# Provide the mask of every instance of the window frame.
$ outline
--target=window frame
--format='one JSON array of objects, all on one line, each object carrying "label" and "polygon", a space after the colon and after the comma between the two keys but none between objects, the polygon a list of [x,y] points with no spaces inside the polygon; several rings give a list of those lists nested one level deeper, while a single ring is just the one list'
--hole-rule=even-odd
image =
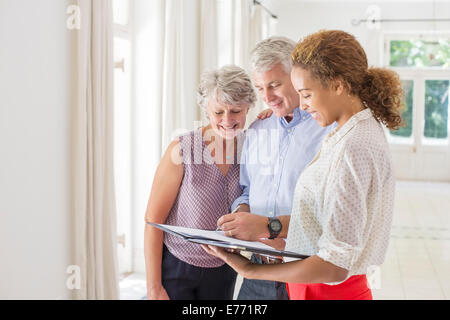
[{"label": "window frame", "polygon": [[[388,142],[398,149],[411,149],[415,152],[416,148],[420,146],[426,150],[435,151],[443,148],[448,149],[450,145],[450,131],[449,129],[447,139],[432,139],[424,137],[425,113],[425,80],[450,80],[450,67],[445,68],[441,67],[396,67],[390,66],[390,42],[397,40],[435,40],[443,38],[450,38],[450,32],[424,32],[410,31],[408,32],[399,32],[391,33],[387,32],[383,34],[382,39],[383,47],[380,61],[382,66],[393,70],[399,74],[401,80],[413,80],[413,91],[412,138],[406,138],[391,135],[389,130],[385,129]],[[450,118],[447,121],[449,127]]]},{"label": "window frame", "polygon": [[[128,0],[128,23],[125,25],[114,22],[114,13],[113,16],[113,49],[116,38],[129,42],[129,57],[130,61],[125,61],[125,70],[121,72],[129,72],[129,82],[128,87],[130,96],[128,101],[130,109],[129,112],[130,122],[133,118],[133,63],[134,41],[132,19],[132,12],[134,12],[134,1]],[[119,271],[121,275],[121,278],[134,271],[134,259],[133,254],[134,250],[133,245],[134,241],[133,230],[133,217],[131,214],[127,219],[123,232],[123,234],[119,234],[119,228],[117,231],[117,247],[123,245],[125,256],[119,256]],[[133,134],[132,129],[133,128],[132,123],[128,123],[129,131],[127,134],[130,138],[126,147],[129,151],[127,168],[119,168],[127,171],[120,176],[129,176],[126,183],[132,188],[133,184],[132,159],[133,146],[132,141]],[[133,213],[133,208],[132,189],[129,193],[123,201],[125,201],[128,208],[128,213]],[[120,61],[114,61],[114,72],[122,67],[116,63]],[[121,219],[124,219],[118,210],[117,214],[118,226]],[[116,200],[121,195],[116,194]]]}]

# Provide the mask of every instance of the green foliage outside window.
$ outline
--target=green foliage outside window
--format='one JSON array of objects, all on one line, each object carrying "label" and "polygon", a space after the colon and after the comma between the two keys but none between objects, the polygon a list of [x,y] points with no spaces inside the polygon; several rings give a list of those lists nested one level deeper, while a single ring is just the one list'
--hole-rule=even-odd
[{"label": "green foliage outside window", "polygon": [[433,67],[450,68],[450,41],[445,39],[441,39],[435,41],[413,40],[409,41],[401,40],[392,40],[390,43],[390,66],[397,67]]},{"label": "green foliage outside window", "polygon": [[448,99],[449,91],[449,80],[427,80],[425,83],[425,118],[424,137],[430,138],[445,139],[448,135],[448,120],[449,98]]},{"label": "green foliage outside window", "polygon": [[402,83],[405,94],[405,98],[404,109],[402,113],[402,118],[405,126],[401,127],[397,130],[391,132],[392,135],[402,137],[410,137],[412,134],[412,126],[413,104],[413,80],[402,80]]},{"label": "green foliage outside window", "polygon": [[[414,40],[394,40],[390,41],[390,66],[412,68],[416,67],[423,68],[436,67],[440,69],[450,68],[450,40],[446,39],[441,39],[436,41]],[[425,80],[425,123],[423,136],[427,138],[440,139],[445,139],[448,137],[449,121],[448,123],[449,103],[448,95],[450,91],[449,84],[450,80]],[[403,80],[402,82],[405,93],[405,107],[402,116],[405,126],[395,131],[391,131],[392,136],[407,137],[411,137],[413,130],[412,124],[413,106],[413,80]]]}]

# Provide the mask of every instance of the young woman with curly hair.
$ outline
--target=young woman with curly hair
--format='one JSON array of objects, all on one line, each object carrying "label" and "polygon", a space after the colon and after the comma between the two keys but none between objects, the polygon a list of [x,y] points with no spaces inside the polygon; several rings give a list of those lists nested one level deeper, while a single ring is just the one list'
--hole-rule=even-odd
[{"label": "young woman with curly hair", "polygon": [[240,256],[215,247],[203,247],[207,252],[221,258],[246,278],[288,282],[290,299],[373,299],[366,276],[372,270],[383,263],[388,245],[393,213],[395,182],[389,148],[384,132],[383,125],[390,129],[396,129],[403,123],[400,114],[403,98],[403,92],[398,75],[392,71],[380,68],[369,68],[365,52],[354,36],[342,31],[321,31],[308,36],[298,43],[292,54],[293,67],[291,78],[294,87],[300,96],[300,107],[308,112],[322,126],[327,126],[335,122],[339,126],[324,139],[320,150],[298,179],[295,191],[289,229],[286,242],[279,240],[265,241],[275,247],[308,255],[310,258],[271,265],[254,265]]}]

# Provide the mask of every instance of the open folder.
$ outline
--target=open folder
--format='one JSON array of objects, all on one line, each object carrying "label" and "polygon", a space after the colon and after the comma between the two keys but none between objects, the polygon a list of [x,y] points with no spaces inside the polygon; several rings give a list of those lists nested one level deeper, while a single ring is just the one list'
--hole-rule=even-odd
[{"label": "open folder", "polygon": [[234,249],[272,256],[280,256],[301,259],[307,258],[308,256],[295,253],[294,252],[277,250],[263,243],[256,241],[245,241],[226,236],[223,231],[214,231],[197,229],[153,223],[147,222],[149,224],[168,233],[181,237],[187,241],[202,244],[212,245],[220,247]]}]

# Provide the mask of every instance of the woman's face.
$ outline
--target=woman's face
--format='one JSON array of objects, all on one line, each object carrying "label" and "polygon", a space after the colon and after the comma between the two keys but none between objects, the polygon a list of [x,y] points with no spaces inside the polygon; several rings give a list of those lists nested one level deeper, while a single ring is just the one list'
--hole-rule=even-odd
[{"label": "woman's face", "polygon": [[324,127],[329,125],[338,120],[338,113],[340,101],[340,96],[342,92],[342,88],[333,88],[333,85],[328,88],[324,88],[322,84],[311,76],[310,72],[299,67],[293,67],[291,74],[291,80],[295,89],[300,97],[300,108],[310,113],[313,118],[317,121],[319,125]]},{"label": "woman's face", "polygon": [[215,99],[209,99],[208,104],[206,111],[208,115],[212,129],[220,136],[225,139],[232,139],[238,135],[244,128],[249,107],[247,106],[241,106],[227,105],[220,103]]}]

